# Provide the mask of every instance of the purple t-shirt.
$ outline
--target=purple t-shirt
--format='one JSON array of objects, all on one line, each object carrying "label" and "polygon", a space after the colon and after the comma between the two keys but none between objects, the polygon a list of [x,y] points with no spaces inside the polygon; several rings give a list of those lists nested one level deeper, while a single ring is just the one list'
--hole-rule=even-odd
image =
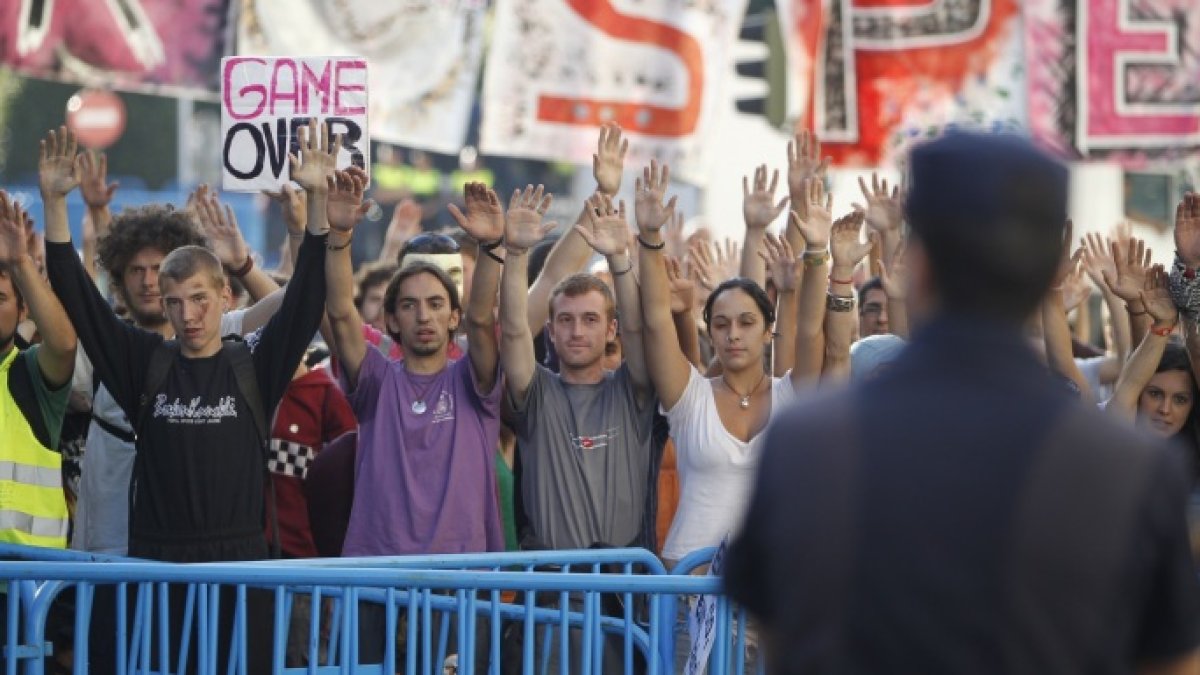
[{"label": "purple t-shirt", "polygon": [[[358,452],[354,500],[342,556],[359,556],[504,551],[504,539],[499,510],[494,460],[499,433],[499,410],[502,387],[499,376],[492,392],[477,392],[469,358],[453,361],[434,375],[415,375],[406,371],[403,362],[391,362],[376,349],[367,349],[355,389],[351,390],[342,372],[341,379],[359,423]],[[422,413],[414,411],[415,400],[425,403]]]}]

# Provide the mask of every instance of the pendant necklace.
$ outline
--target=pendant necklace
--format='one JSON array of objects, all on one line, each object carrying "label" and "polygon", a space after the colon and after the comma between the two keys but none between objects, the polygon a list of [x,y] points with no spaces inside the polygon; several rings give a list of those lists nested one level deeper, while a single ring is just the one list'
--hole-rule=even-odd
[{"label": "pendant necklace", "polygon": [[420,415],[424,414],[427,410],[427,406],[425,401],[426,395],[431,387],[436,384],[437,378],[435,373],[433,380],[425,385],[424,389],[417,394],[416,398],[410,406],[413,413]]},{"label": "pendant necklace", "polygon": [[765,379],[766,372],[764,371],[757,384],[752,388],[750,392],[744,395],[740,394],[729,382],[723,373],[722,380],[727,388],[739,397],[739,407],[744,410],[749,409],[752,395],[755,393]]}]

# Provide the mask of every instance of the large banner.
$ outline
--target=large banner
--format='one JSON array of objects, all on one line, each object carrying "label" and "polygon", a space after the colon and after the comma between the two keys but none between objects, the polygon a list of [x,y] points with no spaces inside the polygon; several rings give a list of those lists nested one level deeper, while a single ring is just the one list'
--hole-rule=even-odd
[{"label": "large banner", "polygon": [[455,155],[465,144],[481,64],[484,0],[379,0],[331,3],[324,0],[242,0],[238,31],[238,54],[246,55],[318,56],[324,54],[357,54],[371,62],[371,134],[374,139]]},{"label": "large banner", "polygon": [[1200,0],[1025,0],[1025,13],[1030,89],[1030,125],[1036,137],[1068,155],[1115,160],[1133,168],[1155,160],[1172,160],[1194,156],[1200,145]]},{"label": "large banner", "polygon": [[326,124],[329,137],[343,136],[337,167],[342,170],[352,164],[369,171],[370,138],[367,133],[368,97],[368,69],[366,60],[355,57],[302,58],[228,57],[222,61],[221,110],[223,189],[230,191],[278,191],[290,178],[288,155],[298,151],[297,131],[313,119]]},{"label": "large banner", "polygon": [[789,63],[789,113],[799,127],[815,129],[825,143],[826,150],[843,166],[871,166],[894,163],[913,143],[954,126],[989,129],[1025,127],[1027,106],[1020,10],[1016,0],[777,0]]},{"label": "large banner", "polygon": [[112,81],[121,86],[163,85],[216,90],[220,61],[225,51],[225,32],[228,0],[5,0],[0,3],[0,60],[18,70],[39,77]]},{"label": "large banner", "polygon": [[714,133],[714,119],[724,112],[723,82],[732,74],[731,51],[742,21],[746,0],[712,0],[702,3],[681,3],[674,0],[498,0],[484,89],[481,147],[484,153],[589,163],[595,150],[597,127],[610,119],[619,123],[631,139],[627,166],[641,166],[652,157],[669,162],[678,176],[699,179],[705,172],[705,134]]}]

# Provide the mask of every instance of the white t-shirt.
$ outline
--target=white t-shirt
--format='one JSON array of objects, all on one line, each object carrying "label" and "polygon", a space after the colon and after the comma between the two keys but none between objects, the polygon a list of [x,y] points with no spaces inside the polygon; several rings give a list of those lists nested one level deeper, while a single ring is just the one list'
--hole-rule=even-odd
[{"label": "white t-shirt", "polygon": [[[711,382],[693,367],[685,390],[672,409],[663,413],[668,418],[675,447],[680,488],[679,504],[663,548],[663,559],[678,560],[695,550],[719,545],[721,539],[739,528],[747,508],[760,455],[763,436],[761,432],[747,443],[732,436],[721,422]],[[773,418],[796,398],[790,376],[773,379],[769,418]]]}]

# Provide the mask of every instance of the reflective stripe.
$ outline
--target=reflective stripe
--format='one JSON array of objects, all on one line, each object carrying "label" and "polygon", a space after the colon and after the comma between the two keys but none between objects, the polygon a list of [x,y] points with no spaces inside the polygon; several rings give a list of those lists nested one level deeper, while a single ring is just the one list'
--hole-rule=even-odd
[{"label": "reflective stripe", "polygon": [[33,486],[53,488],[58,488],[62,487],[61,476],[61,469],[42,467],[9,461],[0,461],[0,480],[7,480]]},{"label": "reflective stripe", "polygon": [[65,536],[68,524],[65,519],[38,517],[25,513],[13,510],[0,510],[0,530],[15,530],[41,537],[58,537]]}]

